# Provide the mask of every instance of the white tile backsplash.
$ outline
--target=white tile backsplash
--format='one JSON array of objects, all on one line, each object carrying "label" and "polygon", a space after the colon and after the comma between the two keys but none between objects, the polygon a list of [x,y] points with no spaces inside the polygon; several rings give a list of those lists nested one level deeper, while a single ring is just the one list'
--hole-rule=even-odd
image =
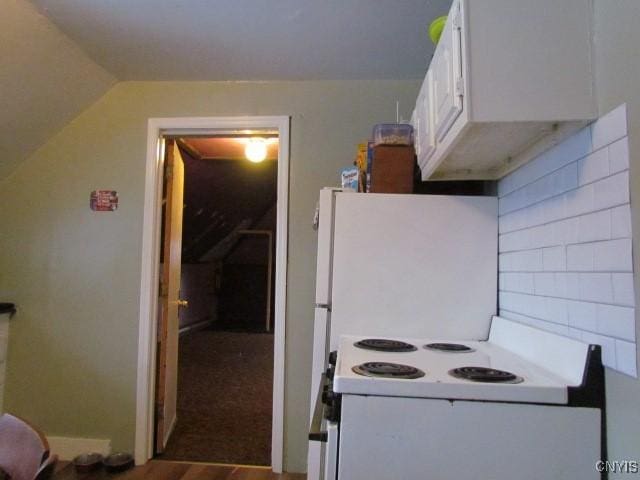
[{"label": "white tile backsplash", "polygon": [[591,153],[592,149],[591,132],[589,128],[585,128],[578,132],[568,139],[542,154],[534,161],[529,162],[505,177],[498,183],[498,195],[502,197],[552,172]]},{"label": "white tile backsplash", "polygon": [[530,272],[537,271],[542,271],[543,267],[542,249],[538,249],[534,250],[528,250],[499,254],[499,271],[511,271],[522,272],[526,271]]},{"label": "white tile backsplash", "polygon": [[594,192],[593,204],[595,209],[602,209],[629,203],[629,180],[628,170],[619,173],[607,178],[598,181],[593,184]]},{"label": "white tile backsplash", "polygon": [[570,271],[594,271],[594,247],[592,243],[588,243],[586,244],[576,244],[567,246],[567,269]]},{"label": "white tile backsplash", "polygon": [[570,217],[592,212],[595,210],[594,205],[595,193],[594,184],[587,184],[576,189],[564,195],[564,215],[560,215],[560,219],[563,216]]},{"label": "white tile backsplash", "polygon": [[584,215],[578,217],[578,229],[576,242],[587,242],[599,240],[611,239],[611,224],[612,212],[609,210],[604,210],[595,213]]},{"label": "white tile backsplash", "polygon": [[561,324],[568,325],[568,319],[567,300],[558,298],[550,297],[546,297],[545,300],[546,313],[543,318],[551,322]]},{"label": "white tile backsplash", "polygon": [[629,169],[629,156],[628,141],[627,137],[625,137],[608,146],[608,153],[610,169],[610,173],[615,173]]},{"label": "white tile backsplash", "polygon": [[586,302],[567,300],[568,310],[568,321],[570,326],[577,329],[595,332],[597,329],[597,304]]},{"label": "white tile backsplash", "polygon": [[555,222],[552,224],[553,235],[555,244],[562,245],[572,244],[578,242],[579,221],[579,217],[574,217]]},{"label": "white tile backsplash", "polygon": [[504,278],[504,285],[503,290],[507,291],[533,294],[535,289],[534,284],[534,274],[530,273],[506,273],[499,278]]},{"label": "white tile backsplash", "polygon": [[609,176],[609,167],[608,148],[603,148],[577,161],[578,185],[584,185],[599,179]]},{"label": "white tile backsplash", "polygon": [[555,283],[554,292],[555,295],[562,298],[569,298],[568,285],[568,278],[566,273],[555,273],[554,276]]},{"label": "white tile backsplash", "polygon": [[610,336],[629,341],[635,341],[635,321],[634,308],[617,306],[613,305],[597,304],[597,332],[604,335]]},{"label": "white tile backsplash", "polygon": [[592,131],[588,128],[584,128],[564,141],[549,150],[544,157],[542,164],[546,171],[553,171],[562,166],[584,157],[597,149],[592,147]]},{"label": "white tile backsplash", "polygon": [[567,273],[563,275],[565,275],[566,283],[566,298],[570,299],[574,299],[578,300],[581,299],[580,290],[579,273]]},{"label": "white tile backsplash", "polygon": [[625,204],[625,205],[611,209],[611,238],[632,238],[630,204]]},{"label": "white tile backsplash", "polygon": [[499,247],[501,252],[505,252],[529,249],[531,244],[530,243],[530,230],[522,230],[504,234],[499,236]]},{"label": "white tile backsplash", "polygon": [[612,273],[613,297],[614,295],[613,302],[618,305],[630,306],[634,306],[635,299],[634,295],[633,274],[631,273]]},{"label": "white tile backsplash", "polygon": [[556,247],[549,247],[543,249],[543,269],[546,271],[562,271],[566,270],[566,261],[565,246],[558,246]]},{"label": "white tile backsplash", "polygon": [[568,328],[568,336],[577,340],[582,340],[582,335],[583,331],[575,328],[569,327]]},{"label": "white tile backsplash", "polygon": [[636,343],[619,340],[615,340],[616,357],[617,365],[617,370],[618,370],[631,376],[637,377],[637,366]]},{"label": "white tile backsplash", "polygon": [[632,376],[637,376],[635,304],[633,278],[631,217],[629,197],[629,150],[626,121],[626,109],[623,105],[502,179],[498,184],[499,206],[499,300],[500,314],[517,321],[601,345],[605,365]]},{"label": "white tile backsplash", "polygon": [[619,239],[601,242],[597,242],[593,244],[594,248],[594,271],[621,272],[632,272],[632,247],[630,238]]},{"label": "white tile backsplash", "polygon": [[627,135],[627,120],[626,105],[623,104],[600,118],[590,126],[592,142],[592,148],[594,151],[613,143],[617,140]]},{"label": "white tile backsplash", "polygon": [[533,325],[543,330],[547,330],[547,331],[567,336],[568,334],[568,328],[566,325],[562,325],[550,322],[538,321]]},{"label": "white tile backsplash", "polygon": [[[551,296],[555,295],[555,277],[554,273],[534,273],[534,292],[524,292],[527,293],[535,293],[536,295]],[[517,275],[516,273],[511,275]]]},{"label": "white tile backsplash", "polygon": [[579,293],[579,299],[589,301],[603,303],[613,303],[613,292],[611,274],[607,273],[590,273],[581,273],[578,275]]}]

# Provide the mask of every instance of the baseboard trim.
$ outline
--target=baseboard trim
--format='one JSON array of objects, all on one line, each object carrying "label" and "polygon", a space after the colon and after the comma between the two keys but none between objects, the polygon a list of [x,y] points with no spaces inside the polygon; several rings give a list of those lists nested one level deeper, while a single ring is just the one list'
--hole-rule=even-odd
[{"label": "baseboard trim", "polygon": [[164,459],[158,458],[153,459],[154,462],[165,463],[181,464],[196,465],[209,466],[228,467],[243,468],[259,470],[265,470],[272,471],[272,467],[263,465],[238,464],[230,463],[223,463],[200,461],[171,460]]},{"label": "baseboard trim", "polygon": [[51,453],[58,455],[59,459],[65,461],[71,460],[81,453],[95,452],[107,455],[111,453],[111,440],[107,439],[75,438],[69,437],[46,436],[49,444]]}]

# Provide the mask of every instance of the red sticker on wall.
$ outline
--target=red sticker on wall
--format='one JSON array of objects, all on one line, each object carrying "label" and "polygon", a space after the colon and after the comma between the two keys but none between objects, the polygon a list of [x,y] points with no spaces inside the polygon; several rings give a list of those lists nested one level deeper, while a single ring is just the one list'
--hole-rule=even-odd
[{"label": "red sticker on wall", "polygon": [[90,208],[94,211],[115,211],[118,206],[118,196],[116,191],[110,190],[97,190],[90,193]]}]

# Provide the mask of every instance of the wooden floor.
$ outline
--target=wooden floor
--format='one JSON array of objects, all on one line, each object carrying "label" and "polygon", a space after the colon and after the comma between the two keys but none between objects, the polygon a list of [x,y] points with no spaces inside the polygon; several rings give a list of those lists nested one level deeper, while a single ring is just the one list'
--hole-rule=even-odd
[{"label": "wooden floor", "polygon": [[166,480],[303,480],[307,477],[303,474],[274,474],[267,468],[188,463],[153,460],[146,464],[117,475],[106,473],[103,469],[93,473],[77,474],[72,464],[61,464],[52,480],[138,480],[143,479]]}]

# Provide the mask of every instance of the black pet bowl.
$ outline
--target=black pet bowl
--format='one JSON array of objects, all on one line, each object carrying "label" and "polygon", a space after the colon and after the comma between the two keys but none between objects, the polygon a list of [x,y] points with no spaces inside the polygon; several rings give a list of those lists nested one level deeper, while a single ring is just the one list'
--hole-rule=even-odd
[{"label": "black pet bowl", "polygon": [[106,471],[112,473],[121,472],[129,469],[134,466],[134,459],[132,455],[127,453],[121,452],[117,452],[119,453],[114,453],[106,457],[102,462],[104,466]]}]

